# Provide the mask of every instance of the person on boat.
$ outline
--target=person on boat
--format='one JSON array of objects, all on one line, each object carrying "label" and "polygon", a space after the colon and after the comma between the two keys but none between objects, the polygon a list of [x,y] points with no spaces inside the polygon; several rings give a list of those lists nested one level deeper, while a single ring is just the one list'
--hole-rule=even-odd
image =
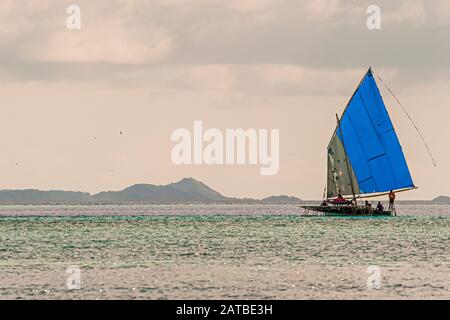
[{"label": "person on boat", "polygon": [[365,204],[365,209],[366,213],[371,214],[372,214],[373,210],[371,203],[369,203],[366,199]]},{"label": "person on boat", "polygon": [[394,192],[391,190],[389,194],[389,208],[390,210],[394,208],[394,204],[395,200],[396,197]]},{"label": "person on boat", "polygon": [[342,204],[347,203],[347,199],[346,201],[345,198],[343,198],[341,194],[338,194],[336,198],[331,202],[334,204]]},{"label": "person on boat", "polygon": [[378,202],[376,209],[378,211],[384,211],[384,207],[381,202]]}]

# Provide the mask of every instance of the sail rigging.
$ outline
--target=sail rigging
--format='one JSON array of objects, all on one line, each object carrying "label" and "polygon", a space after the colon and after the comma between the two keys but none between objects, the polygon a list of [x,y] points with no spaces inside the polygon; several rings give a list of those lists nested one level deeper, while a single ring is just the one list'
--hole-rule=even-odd
[{"label": "sail rigging", "polygon": [[397,190],[415,188],[401,146],[371,70],[370,68],[361,81],[341,116],[327,149],[328,166],[327,187],[327,198],[332,198],[338,195],[355,195],[377,194],[393,190]]}]

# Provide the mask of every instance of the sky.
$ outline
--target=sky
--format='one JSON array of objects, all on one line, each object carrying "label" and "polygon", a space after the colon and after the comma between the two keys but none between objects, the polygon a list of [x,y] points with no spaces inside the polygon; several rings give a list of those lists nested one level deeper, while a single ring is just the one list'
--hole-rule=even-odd
[{"label": "sky", "polygon": [[[335,127],[335,113],[341,113],[363,75],[371,65],[408,110],[427,141],[437,163],[434,167],[420,138],[402,110],[385,89],[380,88],[405,153],[412,176],[419,189],[399,195],[400,199],[430,199],[440,195],[450,195],[450,147],[449,113],[450,109],[450,2],[446,0],[371,1],[309,0],[302,1],[272,0],[97,0],[2,0],[0,4],[0,91],[2,116],[0,120],[1,147],[0,168],[0,189],[57,189],[86,191],[119,190],[136,183],[166,184],[187,177],[198,179],[227,196],[260,198],[272,195],[288,194],[305,199],[321,199],[326,180],[326,148]],[[175,165],[171,160],[171,133],[178,128],[193,130],[194,120],[201,120],[205,128],[231,129],[235,128],[280,129],[279,171],[276,175],[262,176],[258,165]],[[381,8],[381,30],[368,30],[366,23],[369,15],[365,12],[371,4]],[[81,29],[67,29],[67,7],[74,4],[80,7]]]}]

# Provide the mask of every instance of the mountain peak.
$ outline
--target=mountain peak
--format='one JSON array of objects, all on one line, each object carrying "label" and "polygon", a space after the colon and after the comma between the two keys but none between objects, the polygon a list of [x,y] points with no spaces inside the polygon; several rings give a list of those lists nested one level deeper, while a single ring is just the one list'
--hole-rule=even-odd
[{"label": "mountain peak", "polygon": [[450,197],[448,196],[441,196],[443,195],[439,196],[432,200],[434,202],[450,202]]},{"label": "mountain peak", "polygon": [[191,177],[186,177],[188,178],[184,178],[180,180],[179,181],[174,183],[174,184],[181,183],[201,183],[201,182]]},{"label": "mountain peak", "polygon": [[167,187],[175,190],[179,192],[190,194],[195,194],[196,196],[205,197],[205,200],[225,200],[226,198],[218,192],[214,190],[205,184],[195,179],[190,177],[191,178],[185,178],[175,183],[168,185]]}]

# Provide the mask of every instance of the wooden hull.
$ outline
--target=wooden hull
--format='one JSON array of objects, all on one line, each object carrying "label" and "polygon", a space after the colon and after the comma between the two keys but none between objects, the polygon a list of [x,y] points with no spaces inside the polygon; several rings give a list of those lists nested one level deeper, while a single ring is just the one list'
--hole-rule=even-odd
[{"label": "wooden hull", "polygon": [[[368,209],[364,207],[342,206],[301,206],[306,212],[301,216],[313,216],[317,215],[324,216],[339,216],[343,217],[344,216],[392,216],[392,211],[380,211],[376,210]],[[314,214],[310,212],[318,212]]]}]

